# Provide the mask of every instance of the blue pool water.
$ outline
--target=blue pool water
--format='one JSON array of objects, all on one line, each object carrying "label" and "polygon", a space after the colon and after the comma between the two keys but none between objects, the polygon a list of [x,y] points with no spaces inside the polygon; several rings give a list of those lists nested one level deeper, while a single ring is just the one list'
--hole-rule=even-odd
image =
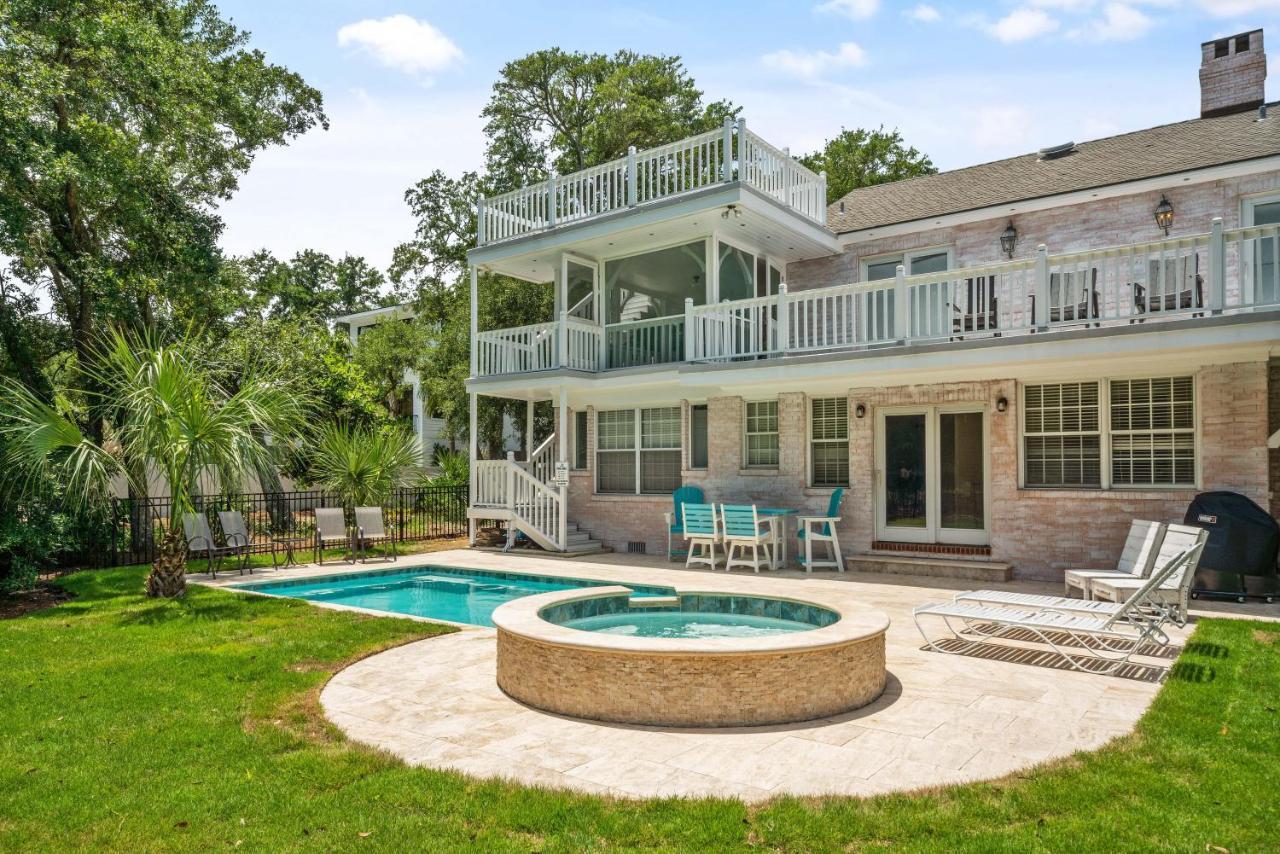
[{"label": "blue pool water", "polygon": [[[547,592],[606,586],[604,582],[436,567],[418,567],[413,569],[356,573],[310,579],[238,585],[234,587],[294,598],[337,603],[393,613],[492,627],[492,612],[503,603],[525,596]],[[638,598],[672,595],[673,591],[666,588],[628,585]]]},{"label": "blue pool water", "polygon": [[814,624],[752,614],[675,611],[646,612],[633,609],[625,612],[595,615],[566,621],[563,625],[568,628],[616,635],[659,638],[741,638],[765,636],[812,630],[818,627]]}]

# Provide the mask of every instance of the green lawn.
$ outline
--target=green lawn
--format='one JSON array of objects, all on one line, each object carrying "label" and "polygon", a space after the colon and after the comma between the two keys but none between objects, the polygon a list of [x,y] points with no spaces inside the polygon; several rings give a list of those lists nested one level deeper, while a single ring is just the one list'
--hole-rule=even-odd
[{"label": "green lawn", "polygon": [[[1276,806],[1280,743],[1280,625],[1204,620],[1137,734],[1102,750],[995,783],[869,800],[784,799],[754,808],[727,801],[617,801],[475,781],[456,774],[408,768],[390,757],[347,743],[317,715],[317,690],[341,664],[387,646],[445,631],[421,623],[330,611],[294,601],[252,597],[195,587],[182,602],[154,602],[141,597],[142,568],[76,574],[62,581],[77,597],[66,605],[0,623],[0,851],[93,847],[142,851],[240,846],[252,850],[353,847],[564,851],[643,847],[705,851],[752,847],[780,850],[1097,850],[1274,851],[1280,828]],[[1018,680],[1020,666],[1009,665],[1009,679]]]}]

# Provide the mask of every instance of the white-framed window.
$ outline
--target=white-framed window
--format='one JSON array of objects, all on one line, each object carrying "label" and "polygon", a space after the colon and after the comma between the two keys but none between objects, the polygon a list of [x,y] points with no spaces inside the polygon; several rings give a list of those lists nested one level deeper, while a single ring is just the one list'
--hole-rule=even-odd
[{"label": "white-framed window", "polygon": [[644,493],[667,494],[680,486],[681,444],[681,421],[680,406],[655,408],[597,411],[597,491],[601,493],[635,494]]},{"label": "white-framed window", "polygon": [[749,468],[776,468],[779,463],[779,444],[778,401],[747,401],[744,405],[744,465]]},{"label": "white-framed window", "polygon": [[843,397],[814,399],[810,401],[810,484],[815,487],[847,486],[849,482],[848,409],[848,400]]},{"label": "white-framed window", "polygon": [[935,246],[925,248],[868,257],[861,260],[861,281],[866,282],[895,278],[897,265],[903,266],[905,275],[909,276],[927,273],[944,271],[951,268],[953,249],[949,246]]},{"label": "white-framed window", "polygon": [[[1245,273],[1247,279],[1252,281],[1252,300],[1254,304],[1273,304],[1280,301],[1280,235],[1266,234],[1251,241],[1253,248]],[[1271,193],[1243,198],[1242,203],[1242,221],[1245,226],[1263,226],[1280,224],[1280,194]]]},{"label": "white-framed window", "polygon": [[1022,392],[1022,485],[1029,488],[1194,488],[1197,480],[1197,459],[1195,381],[1193,376],[1118,378],[1094,381],[1026,384]]}]

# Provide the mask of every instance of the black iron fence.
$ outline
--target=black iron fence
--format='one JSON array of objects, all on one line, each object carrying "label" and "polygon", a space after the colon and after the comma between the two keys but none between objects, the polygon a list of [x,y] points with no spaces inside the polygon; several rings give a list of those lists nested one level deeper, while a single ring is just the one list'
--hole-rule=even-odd
[{"label": "black iron fence", "polygon": [[[281,538],[312,540],[315,531],[314,512],[316,508],[343,506],[341,501],[319,490],[271,493],[253,493],[206,496],[197,499],[197,509],[205,514],[215,541],[225,542],[217,511],[240,511],[250,537],[252,553],[270,553],[274,542]],[[399,490],[383,507],[384,520],[397,542],[408,542],[466,535],[468,492],[467,486],[454,487],[424,487]],[[111,511],[111,544],[105,561],[109,567],[149,563],[155,559],[156,549],[172,507],[170,498],[113,499]]]}]

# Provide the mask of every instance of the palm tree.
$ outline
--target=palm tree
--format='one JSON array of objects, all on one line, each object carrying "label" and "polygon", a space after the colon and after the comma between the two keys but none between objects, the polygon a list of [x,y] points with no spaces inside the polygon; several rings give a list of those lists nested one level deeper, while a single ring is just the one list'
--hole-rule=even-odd
[{"label": "palm tree", "polygon": [[333,423],[328,425],[320,432],[310,470],[310,477],[315,484],[341,500],[345,507],[384,505],[397,489],[411,485],[420,479],[419,452],[415,439],[409,431],[399,426],[378,428]]},{"label": "palm tree", "polygon": [[306,404],[269,373],[250,374],[235,392],[228,392],[191,358],[189,342],[163,346],[146,336],[129,336],[116,332],[105,339],[96,350],[93,366],[86,370],[89,388],[77,391],[105,416],[100,444],[88,437],[72,419],[15,382],[0,382],[0,435],[7,446],[5,468],[21,489],[28,489],[48,475],[61,479],[71,502],[82,505],[108,500],[113,478],[124,478],[138,494],[145,494],[148,473],[164,478],[171,498],[169,515],[146,584],[147,596],[176,598],[185,592],[186,543],[182,524],[183,514],[195,512],[201,475],[216,474],[222,490],[232,490],[272,453],[260,438],[266,434],[278,442],[295,436],[305,417]]}]

